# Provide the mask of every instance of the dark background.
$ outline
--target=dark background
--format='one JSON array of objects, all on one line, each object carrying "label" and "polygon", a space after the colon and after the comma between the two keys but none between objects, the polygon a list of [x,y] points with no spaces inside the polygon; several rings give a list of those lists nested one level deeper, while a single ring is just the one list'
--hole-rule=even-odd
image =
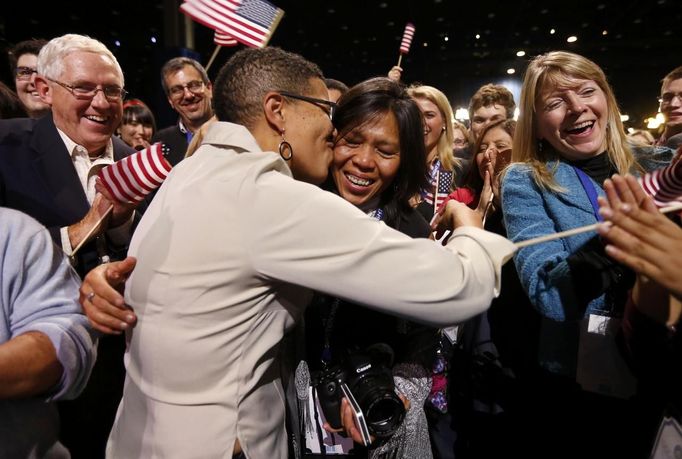
[{"label": "dark background", "polygon": [[[295,1],[275,0],[276,5],[285,10],[285,14],[270,43],[301,54],[320,65],[326,76],[339,79],[351,85],[371,76],[384,75],[398,61],[398,47],[406,22],[412,21],[417,29],[410,53],[403,59],[404,81],[434,85],[448,95],[454,107],[467,106],[469,98],[480,85],[491,82],[508,84],[517,96],[527,60],[533,56],[550,50],[563,49],[580,53],[596,61],[606,71],[623,111],[631,117],[628,126],[641,127],[644,118],[656,113],[661,77],[682,63],[682,3],[678,0],[653,0],[539,1],[535,0],[499,1],[482,0],[466,2],[447,0],[391,1],[320,0],[316,1]],[[16,42],[30,38],[49,38],[66,33],[87,34],[102,41],[115,53],[125,73],[126,85],[132,96],[145,100],[157,114],[160,128],[175,120],[160,89],[159,70],[164,61],[176,55],[187,54],[206,65],[214,49],[212,31],[198,24],[193,24],[194,50],[185,49],[185,17],[178,10],[180,0],[118,0],[115,4],[77,0],[65,2],[14,2],[4,5],[0,21],[0,47],[4,50]],[[241,44],[236,48],[223,48],[209,71],[211,78]],[[0,78],[13,87],[4,59],[0,59]],[[579,37],[575,43],[565,42],[570,34]],[[523,58],[515,55],[520,49],[527,53]],[[510,67],[517,71],[512,76],[506,73]]]}]

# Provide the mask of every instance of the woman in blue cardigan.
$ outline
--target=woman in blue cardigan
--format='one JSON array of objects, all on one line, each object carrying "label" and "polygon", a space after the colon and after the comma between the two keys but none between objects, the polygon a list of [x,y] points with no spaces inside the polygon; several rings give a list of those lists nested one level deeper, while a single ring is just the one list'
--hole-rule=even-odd
[{"label": "woman in blue cardigan", "polygon": [[[615,334],[633,277],[629,270],[608,257],[596,233],[583,234],[528,246],[519,250],[514,259],[522,283],[533,305],[544,316],[539,339],[540,384],[537,405],[540,409],[541,429],[547,429],[541,440],[555,447],[569,439],[575,450],[568,455],[592,455],[596,444],[602,453],[615,456],[619,448],[631,455],[644,426],[637,419],[634,405],[624,400],[634,394],[635,382],[616,349]],[[597,196],[603,195],[602,182],[615,173],[638,173],[662,167],[672,158],[668,149],[635,149],[628,145],[615,98],[603,72],[594,62],[573,53],[556,51],[536,57],[528,65],[521,94],[521,113],[514,138],[512,162],[502,181],[502,209],[509,239],[517,242],[598,222]],[[567,422],[572,417],[580,422]]]}]

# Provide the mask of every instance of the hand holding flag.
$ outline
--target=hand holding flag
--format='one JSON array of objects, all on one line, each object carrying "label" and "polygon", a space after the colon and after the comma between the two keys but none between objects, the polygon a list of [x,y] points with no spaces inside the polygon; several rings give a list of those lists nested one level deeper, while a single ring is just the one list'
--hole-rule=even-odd
[{"label": "hand holding flag", "polygon": [[98,174],[102,184],[115,200],[124,203],[139,203],[152,191],[160,186],[170,172],[172,167],[164,157],[167,148],[162,143],[156,143],[151,146],[135,153],[100,170]]},{"label": "hand holding flag", "polygon": [[406,25],[399,49],[400,54],[397,66],[400,67],[402,58],[403,55],[409,53],[410,48],[414,35],[416,29],[413,24],[408,22]]},{"label": "hand holding flag", "polygon": [[[161,185],[169,173],[172,167],[164,157],[167,149],[162,143],[156,143],[149,147],[139,151],[100,170],[98,174],[98,187],[102,187],[106,191],[108,200],[125,205],[136,205],[140,202],[150,193]],[[89,230],[72,252],[73,257],[92,236],[102,223],[111,213],[114,208],[113,203]]]}]

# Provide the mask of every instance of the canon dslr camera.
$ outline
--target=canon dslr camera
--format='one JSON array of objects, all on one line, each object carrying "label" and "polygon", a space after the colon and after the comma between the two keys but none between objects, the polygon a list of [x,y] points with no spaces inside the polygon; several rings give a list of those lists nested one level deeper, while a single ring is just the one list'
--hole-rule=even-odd
[{"label": "canon dslr camera", "polygon": [[[350,392],[351,397],[346,397],[354,400],[361,411],[370,434],[380,438],[390,437],[400,426],[405,416],[405,409],[402,400],[396,395],[394,383],[391,371],[386,363],[387,358],[386,351],[382,352],[381,346],[374,345],[363,352],[350,353],[339,366],[330,367],[316,375],[314,382],[320,405],[327,421],[332,428],[339,429],[343,427],[340,417],[341,400],[346,395],[344,385]],[[382,345],[388,348],[389,361],[392,360],[392,352],[387,345]],[[353,408],[353,400],[348,400]]]}]

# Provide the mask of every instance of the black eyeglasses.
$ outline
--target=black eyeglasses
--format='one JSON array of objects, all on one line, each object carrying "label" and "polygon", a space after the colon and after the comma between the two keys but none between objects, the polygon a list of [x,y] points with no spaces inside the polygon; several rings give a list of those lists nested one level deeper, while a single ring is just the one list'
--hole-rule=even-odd
[{"label": "black eyeglasses", "polygon": [[101,88],[96,86],[77,86],[71,85],[49,78],[47,79],[61,86],[69,91],[76,99],[83,100],[90,100],[94,98],[98,91],[102,91],[106,99],[113,102],[119,101],[125,98],[127,91],[117,86],[106,86]]},{"label": "black eyeglasses", "polygon": [[658,102],[662,105],[666,105],[671,103],[674,99],[676,96],[682,103],[682,92],[667,92],[663,94],[658,98]]},{"label": "black eyeglasses", "polygon": [[172,87],[168,90],[171,97],[175,99],[181,98],[184,94],[185,88],[189,90],[192,94],[198,95],[203,93],[205,88],[203,81],[195,80],[183,85],[176,85]]},{"label": "black eyeglasses", "polygon": [[37,70],[30,67],[20,66],[15,68],[15,75],[16,79],[23,80],[27,80],[31,78],[32,74],[37,72]]},{"label": "black eyeglasses", "polygon": [[280,91],[279,92],[282,96],[303,101],[319,106],[322,105],[330,108],[328,111],[321,107],[329,117],[332,121],[338,106],[336,103],[328,100],[309,97],[291,93]]}]

